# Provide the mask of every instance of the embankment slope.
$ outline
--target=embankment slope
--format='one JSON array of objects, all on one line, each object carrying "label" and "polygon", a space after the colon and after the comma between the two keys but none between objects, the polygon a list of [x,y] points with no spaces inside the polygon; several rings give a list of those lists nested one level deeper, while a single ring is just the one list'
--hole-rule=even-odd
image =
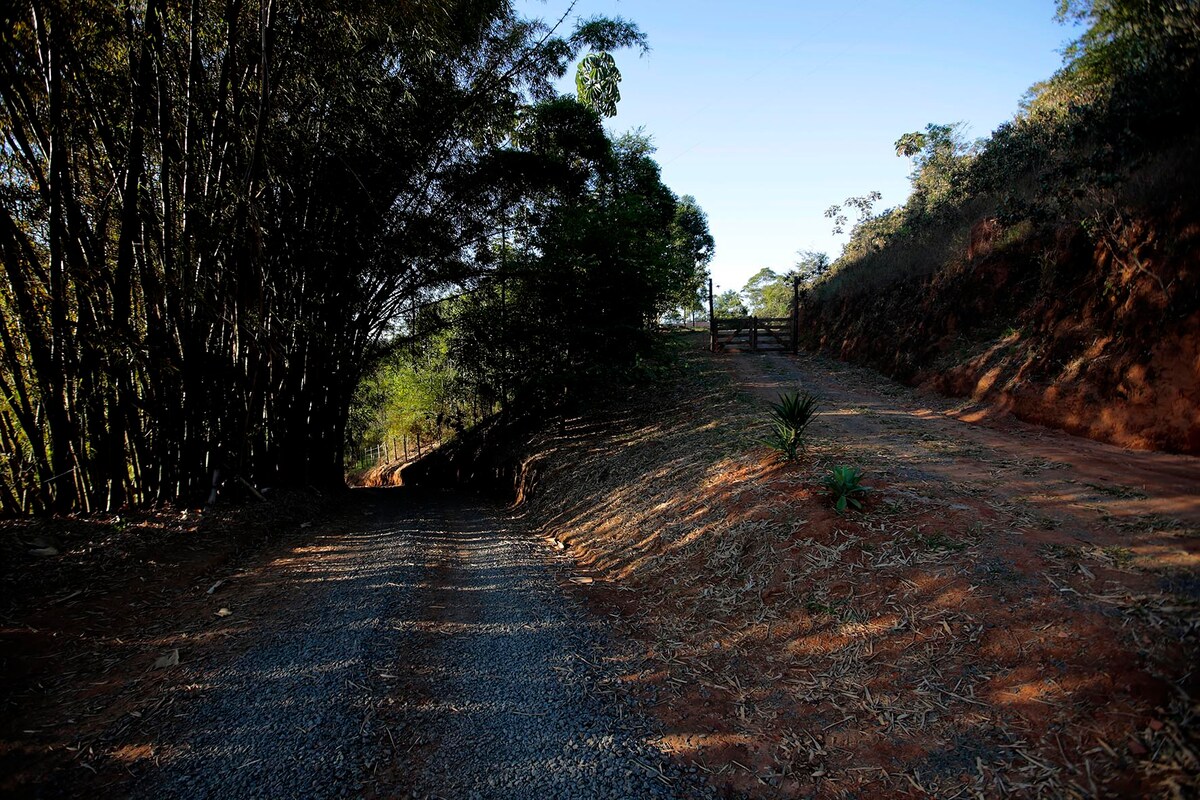
[{"label": "embankment slope", "polygon": [[[1180,520],[1155,513],[1153,487],[1096,482],[1072,463],[1039,457],[1037,430],[1003,433],[932,413],[925,398],[874,374],[824,359],[713,355],[687,349],[677,376],[541,434],[523,452],[524,474],[537,474],[536,489],[522,506],[526,523],[591,583],[577,589],[640,646],[641,657],[624,665],[626,686],[654,703],[667,731],[659,746],[698,767],[731,792],[752,796],[951,794],[965,789],[993,797],[1021,790],[1058,796],[1104,792],[1132,796],[1197,786],[1196,684],[1189,672],[1197,657],[1197,508]],[[763,395],[796,384],[822,391],[823,403],[806,456],[799,464],[780,464],[754,440],[764,421]],[[841,516],[831,511],[820,478],[835,462],[862,465],[874,490],[866,512]],[[1010,452],[971,431],[1015,438]]]}]

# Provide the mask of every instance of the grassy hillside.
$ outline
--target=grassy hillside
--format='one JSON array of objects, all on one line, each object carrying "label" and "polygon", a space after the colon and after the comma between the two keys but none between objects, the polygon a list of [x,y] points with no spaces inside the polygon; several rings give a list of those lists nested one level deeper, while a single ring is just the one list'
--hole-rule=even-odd
[{"label": "grassy hillside", "polygon": [[1200,129],[1192,112],[1200,102],[1200,13],[1192,4],[1173,10],[1160,3],[1086,3],[1091,26],[1058,75],[1034,88],[1022,114],[981,143],[966,143],[955,126],[937,126],[900,137],[896,152],[914,158],[913,194],[905,205],[862,220],[832,272],[816,285],[805,303],[807,345],[874,366],[895,377],[953,394],[983,397],[1025,418],[1131,447],[1200,453],[1200,202],[1193,191],[1200,174]]}]

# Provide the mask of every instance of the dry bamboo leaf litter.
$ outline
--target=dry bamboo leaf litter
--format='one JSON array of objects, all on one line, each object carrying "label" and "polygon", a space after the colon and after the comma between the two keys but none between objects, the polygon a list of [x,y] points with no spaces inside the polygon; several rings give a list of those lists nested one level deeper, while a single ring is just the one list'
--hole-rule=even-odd
[{"label": "dry bamboo leaf litter", "polygon": [[[826,507],[818,480],[825,465],[869,458],[874,476],[910,474],[904,448],[863,452],[855,443],[814,437],[809,449],[812,467],[781,468],[749,443],[744,433],[760,423],[759,409],[752,402],[710,402],[722,390],[711,368],[693,363],[672,392],[652,399],[648,409],[625,408],[626,424],[645,412],[655,420],[578,448],[559,442],[561,471],[534,502],[533,518],[571,545],[570,555],[621,582],[605,601],[617,605],[624,629],[647,644],[655,677],[644,679],[667,699],[658,706],[676,725],[707,731],[681,754],[709,766],[733,787],[757,786],[769,766],[782,781],[775,790],[813,786],[813,770],[798,770],[790,730],[841,736],[822,768],[841,789],[817,788],[818,796],[838,796],[839,791],[902,792],[917,784],[937,796],[1088,796],[1196,780],[1193,719],[1173,706],[1161,728],[1140,736],[1149,751],[1144,759],[1061,734],[1096,724],[1111,732],[1147,706],[1143,695],[1160,680],[1139,667],[1114,680],[1106,668],[1139,642],[1162,651],[1152,657],[1180,672],[1181,652],[1195,653],[1195,608],[1102,584],[1114,555],[1096,547],[1084,548],[1085,568],[1051,559],[1030,564],[1025,541],[1055,530],[1025,505],[991,493],[990,484],[888,480],[866,514],[839,518]],[[1155,630],[1190,631],[1173,653],[1155,641]],[[1058,467],[1000,461],[997,477]],[[730,743],[756,736],[762,750],[731,755]],[[1050,619],[1064,619],[1066,638],[1034,630]],[[602,465],[611,473],[603,488],[584,481]],[[1041,685],[1059,687],[1051,698],[1030,690]],[[1064,673],[1076,680],[1053,684]]]}]

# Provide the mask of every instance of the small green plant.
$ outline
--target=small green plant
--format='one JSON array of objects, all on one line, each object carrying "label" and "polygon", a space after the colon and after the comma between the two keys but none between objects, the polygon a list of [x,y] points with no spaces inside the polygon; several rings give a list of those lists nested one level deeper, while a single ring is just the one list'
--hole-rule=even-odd
[{"label": "small green plant", "polygon": [[815,414],[818,402],[816,397],[806,392],[795,391],[779,395],[779,402],[770,404],[772,429],[770,434],[760,441],[778,452],[781,458],[788,461],[795,460],[803,447],[803,435]]},{"label": "small green plant", "polygon": [[843,465],[832,468],[824,480],[824,485],[832,494],[835,509],[840,513],[844,512],[849,505],[858,510],[862,508],[862,504],[859,498],[865,495],[869,491],[869,487],[861,486],[863,471],[856,467]]},{"label": "small green plant", "polygon": [[809,599],[805,601],[805,608],[809,613],[814,615],[823,614],[832,614],[835,610],[834,606],[820,601],[816,599]]}]

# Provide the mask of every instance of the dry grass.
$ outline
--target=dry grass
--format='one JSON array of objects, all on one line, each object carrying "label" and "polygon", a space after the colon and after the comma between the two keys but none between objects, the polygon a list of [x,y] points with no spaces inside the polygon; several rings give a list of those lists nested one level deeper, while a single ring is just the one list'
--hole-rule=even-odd
[{"label": "dry grass", "polygon": [[[1154,586],[1118,553],[1092,548],[1056,551],[1025,544],[1022,531],[1043,526],[1022,504],[998,503],[971,486],[917,485],[878,476],[903,474],[904,454],[862,453],[851,443],[822,438],[819,421],[803,463],[785,467],[753,443],[766,418],[758,402],[739,394],[705,356],[684,354],[684,368],[674,383],[566,426],[565,434],[540,441],[536,457],[546,459],[542,481],[525,514],[542,534],[567,545],[562,555],[601,580],[584,591],[644,647],[640,662],[629,668],[628,685],[654,699],[667,727],[663,747],[707,770],[718,784],[754,796],[1096,797],[1141,794],[1182,797],[1197,787],[1197,736],[1190,665],[1197,652],[1197,605]],[[834,462],[866,466],[874,491],[866,513],[837,516],[821,492],[820,478]],[[996,463],[998,472],[1054,469],[1052,463]],[[936,455],[962,445],[930,440],[926,449]]]}]

